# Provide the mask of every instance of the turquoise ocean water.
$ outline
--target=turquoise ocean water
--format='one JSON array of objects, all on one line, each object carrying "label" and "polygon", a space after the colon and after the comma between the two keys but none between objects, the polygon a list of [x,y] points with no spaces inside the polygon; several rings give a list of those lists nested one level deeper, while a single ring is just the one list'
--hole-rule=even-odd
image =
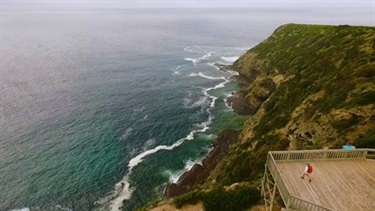
[{"label": "turquoise ocean water", "polygon": [[231,93],[240,87],[229,79],[233,72],[222,72],[215,68],[214,63],[230,64],[247,50],[267,37],[281,24],[292,22],[311,23],[372,25],[372,20],[366,18],[367,14],[360,13],[349,19],[344,12],[329,13],[325,11],[291,11],[277,12],[273,10],[200,10],[102,10],[62,11],[3,11],[1,15],[1,37],[0,118],[0,210],[114,210],[123,205],[125,210],[132,210],[153,199],[161,197],[167,184],[176,180],[182,172],[201,160],[210,149],[210,144],[218,132],[224,128],[239,129],[246,118],[236,115],[224,101]]}]

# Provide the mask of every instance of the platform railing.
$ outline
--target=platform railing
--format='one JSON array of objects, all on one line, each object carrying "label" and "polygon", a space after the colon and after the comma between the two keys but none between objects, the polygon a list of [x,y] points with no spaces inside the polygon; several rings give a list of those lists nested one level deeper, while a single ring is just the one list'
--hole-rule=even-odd
[{"label": "platform railing", "polygon": [[308,211],[333,211],[333,209],[322,206],[306,200],[300,198],[295,196],[290,196],[289,207],[295,209],[295,210]]},{"label": "platform railing", "polygon": [[275,161],[273,157],[272,156],[268,156],[267,163],[268,169],[269,169],[271,174],[282,198],[284,202],[288,202],[290,199],[290,194],[282,178]]},{"label": "platform railing", "polygon": [[270,151],[269,153],[273,158],[276,161],[289,161],[302,160],[300,161],[307,160],[330,160],[353,159],[366,159],[367,155],[370,153],[375,153],[375,149],[353,149],[349,150],[335,149],[330,149],[328,150],[308,150],[286,151]]},{"label": "platform railing", "polygon": [[309,150],[287,151],[269,151],[267,159],[267,166],[270,171],[281,196],[285,204],[287,209],[298,210],[321,211],[332,211],[333,209],[322,206],[308,201],[292,195],[291,194],[282,178],[279,170],[276,164],[277,161],[294,161],[298,160],[302,161],[307,160],[333,160],[356,159],[366,159],[369,154],[372,157],[375,153],[375,149],[353,149],[349,150],[333,149],[328,150]]}]

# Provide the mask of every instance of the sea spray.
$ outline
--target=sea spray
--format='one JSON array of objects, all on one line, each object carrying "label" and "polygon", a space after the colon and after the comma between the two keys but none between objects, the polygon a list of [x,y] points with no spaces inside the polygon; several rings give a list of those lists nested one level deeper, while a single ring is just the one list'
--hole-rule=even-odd
[{"label": "sea spray", "polygon": [[160,145],[152,149],[145,151],[134,157],[129,161],[128,166],[128,172],[119,183],[116,184],[114,193],[112,193],[110,204],[110,210],[114,211],[118,211],[122,206],[124,200],[129,200],[134,189],[132,189],[129,181],[131,173],[133,168],[140,164],[146,156],[153,154],[161,150],[171,150],[181,145],[185,141],[194,139],[194,134],[198,132],[204,132],[208,130],[209,126],[212,122],[213,118],[211,111],[211,109],[215,107],[215,100],[218,98],[209,94],[208,95],[208,91],[224,87],[224,85],[230,81],[224,77],[213,77],[205,75],[199,71],[198,75],[193,73],[188,76],[199,76],[207,79],[214,80],[223,80],[225,81],[212,87],[201,90],[205,97],[201,98],[196,102],[196,106],[201,105],[204,101],[205,103],[208,97],[212,100],[209,108],[205,110],[209,115],[208,120],[197,125],[201,129],[194,130],[189,133],[186,137],[179,140],[173,144],[169,146],[165,145]]},{"label": "sea spray", "polygon": [[202,164],[202,163],[201,159],[197,160],[189,160],[185,162],[185,165],[183,169],[178,171],[174,173],[171,173],[169,182],[172,183],[176,183],[182,174],[186,172],[187,171],[188,171],[196,164]]},{"label": "sea spray", "polygon": [[234,56],[232,57],[223,57],[225,56],[221,57],[221,59],[225,61],[227,63],[231,64],[236,61],[239,57]]},{"label": "sea spray", "polygon": [[[225,84],[229,83],[230,81],[223,76],[219,77],[215,77],[209,76],[206,75],[201,72],[197,73],[193,73],[189,74],[190,77],[199,76],[203,78],[205,78],[211,80],[224,80],[223,82],[218,84],[213,87],[210,87],[203,90],[203,94],[208,97],[212,99],[210,106],[212,108],[216,107],[215,106],[215,103],[217,99],[218,98],[212,95],[208,94],[209,91],[225,87]],[[209,112],[211,111],[206,111]]]},{"label": "sea spray", "polygon": [[120,182],[115,185],[115,190],[112,196],[112,200],[110,203],[110,210],[114,211],[118,211],[121,207],[123,205],[123,201],[126,200],[130,199],[133,190],[130,186],[129,178],[131,174],[133,168],[142,162],[145,157],[151,154],[153,154],[159,151],[160,150],[171,150],[180,145],[186,140],[192,140],[194,137],[194,133],[199,131],[192,131],[188,136],[184,138],[179,140],[175,143],[169,146],[163,145],[158,146],[150,150],[148,150],[138,155],[130,160],[128,164],[129,171],[128,172]]},{"label": "sea spray", "polygon": [[[131,185],[131,177],[135,167],[142,163],[146,157],[163,150],[172,150],[188,140],[193,140],[196,133],[203,133],[209,130],[214,118],[214,116],[212,112],[215,107],[217,97],[209,93],[210,91],[222,88],[228,83],[231,82],[226,77],[222,76],[215,77],[203,72],[193,73],[188,74],[188,77],[199,77],[210,80],[221,81],[221,82],[211,87],[201,89],[202,96],[193,101],[191,98],[193,94],[191,90],[188,90],[188,97],[183,99],[183,108],[192,108],[201,107],[204,112],[208,114],[207,120],[203,122],[194,124],[196,128],[189,133],[186,137],[181,139],[170,145],[160,145],[150,149],[147,148],[158,142],[152,139],[148,140],[142,149],[142,152],[130,159],[127,165],[128,171],[122,179],[116,184],[114,189],[106,196],[96,202],[101,205],[102,210],[111,210],[116,211],[122,207],[125,200],[130,200],[134,191],[136,191],[137,187]],[[185,58],[185,59],[193,62],[194,66],[201,65],[206,65],[210,66],[211,63],[199,64],[202,60],[207,60],[216,53],[212,51],[207,52],[202,52],[203,56],[196,58]],[[195,163],[199,163],[199,161],[195,160],[194,161],[188,160],[185,164],[184,168],[176,173],[168,173],[170,177],[170,180],[177,180],[182,173],[191,168]],[[182,66],[176,66],[178,67],[170,69],[173,71],[172,75],[180,78],[183,70]],[[145,109],[142,107],[134,109],[137,112],[141,112]],[[132,132],[131,130],[127,130],[124,135],[127,139],[128,133]],[[187,48],[184,50],[193,52],[195,51],[191,49]],[[217,67],[213,68],[217,71]]]}]

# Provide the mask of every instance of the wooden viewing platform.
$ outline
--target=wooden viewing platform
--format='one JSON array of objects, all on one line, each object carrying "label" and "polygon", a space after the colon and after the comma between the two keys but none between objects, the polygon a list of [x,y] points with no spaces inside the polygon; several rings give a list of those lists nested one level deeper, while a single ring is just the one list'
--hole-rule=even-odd
[{"label": "wooden viewing platform", "polygon": [[[294,151],[273,151],[269,152],[266,164],[265,172],[262,184],[262,194],[265,200],[266,210],[272,210],[275,202],[276,191],[278,192],[284,203],[286,210],[315,211],[327,210],[344,211],[375,211],[375,159],[365,159],[375,153],[375,149],[354,149],[352,150],[316,150]],[[312,180],[310,184],[308,178],[302,179],[301,177],[307,162],[313,166]]]}]

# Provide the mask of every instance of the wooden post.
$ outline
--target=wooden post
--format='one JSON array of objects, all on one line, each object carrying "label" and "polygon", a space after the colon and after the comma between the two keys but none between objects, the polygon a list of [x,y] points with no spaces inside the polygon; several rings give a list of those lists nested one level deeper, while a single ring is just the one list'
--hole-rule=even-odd
[{"label": "wooden post", "polygon": [[368,150],[365,150],[363,153],[362,158],[365,159],[366,159],[367,153],[368,155]]},{"label": "wooden post", "polygon": [[266,161],[264,175],[262,181],[262,185],[261,194],[263,197],[265,204],[265,208],[267,211],[267,198],[266,183],[268,182],[267,175],[267,163]]},{"label": "wooden post", "polygon": [[274,200],[276,193],[276,189],[277,189],[276,185],[276,181],[273,187],[273,190],[271,198],[271,202],[270,211],[272,211],[273,210]]}]

